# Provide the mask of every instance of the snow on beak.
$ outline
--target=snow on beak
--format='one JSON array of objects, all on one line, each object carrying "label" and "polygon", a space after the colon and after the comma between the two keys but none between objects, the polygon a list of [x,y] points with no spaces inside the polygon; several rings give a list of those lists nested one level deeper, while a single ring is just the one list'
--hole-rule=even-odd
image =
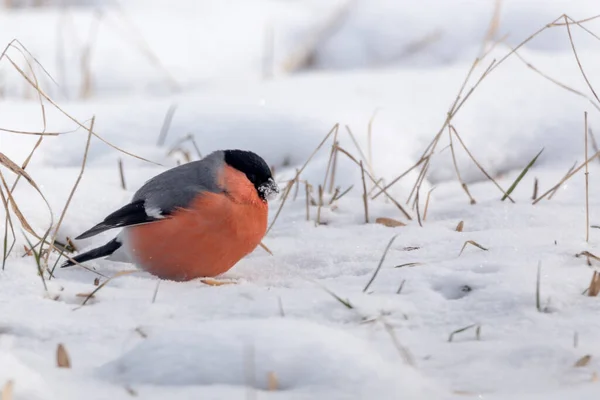
[{"label": "snow on beak", "polygon": [[266,201],[270,201],[275,199],[279,193],[280,191],[278,186],[275,181],[271,178],[269,178],[267,182],[263,183],[258,189],[261,194]]}]

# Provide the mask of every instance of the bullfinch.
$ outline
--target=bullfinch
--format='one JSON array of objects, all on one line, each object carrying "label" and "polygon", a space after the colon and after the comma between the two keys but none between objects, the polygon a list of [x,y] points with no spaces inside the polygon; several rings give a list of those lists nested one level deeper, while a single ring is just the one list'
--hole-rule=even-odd
[{"label": "bullfinch", "polygon": [[[106,256],[110,260],[133,263],[138,267],[162,279],[184,281],[202,277],[214,277],[227,271],[259,245],[266,232],[268,212],[267,201],[280,192],[265,161],[253,152],[241,150],[223,150],[213,152],[202,159],[181,165],[166,171],[147,181],[134,195],[130,203],[110,214],[100,223],[80,235],[75,239],[84,239],[114,228],[124,228],[117,236],[104,245],[73,257],[79,263]],[[60,267],[66,267],[76,264],[70,260]]]}]

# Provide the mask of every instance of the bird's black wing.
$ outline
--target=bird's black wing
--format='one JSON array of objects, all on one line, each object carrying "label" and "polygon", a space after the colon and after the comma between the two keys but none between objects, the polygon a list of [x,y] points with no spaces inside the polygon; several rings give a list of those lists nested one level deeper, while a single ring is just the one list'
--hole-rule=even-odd
[{"label": "bird's black wing", "polygon": [[138,200],[128,204],[107,216],[103,221],[75,238],[76,240],[88,238],[110,229],[159,221],[163,217],[167,215],[163,210],[160,215],[152,216],[148,215],[144,200]]}]

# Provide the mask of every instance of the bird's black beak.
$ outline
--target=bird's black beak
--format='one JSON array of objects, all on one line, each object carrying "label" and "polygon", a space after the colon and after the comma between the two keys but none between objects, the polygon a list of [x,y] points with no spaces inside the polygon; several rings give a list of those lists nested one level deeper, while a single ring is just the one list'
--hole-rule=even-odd
[{"label": "bird's black beak", "polygon": [[265,201],[269,201],[275,199],[280,192],[280,190],[273,178],[269,178],[267,181],[259,186],[258,190],[262,197]]}]

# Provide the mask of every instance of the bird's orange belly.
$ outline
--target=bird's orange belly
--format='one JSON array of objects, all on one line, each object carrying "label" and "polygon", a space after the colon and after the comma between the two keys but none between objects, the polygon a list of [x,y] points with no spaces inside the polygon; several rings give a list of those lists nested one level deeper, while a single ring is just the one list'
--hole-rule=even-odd
[{"label": "bird's orange belly", "polygon": [[263,238],[267,225],[267,205],[262,203],[250,204],[235,203],[225,196],[207,193],[200,197],[187,209],[178,210],[169,217],[157,222],[126,228],[125,243],[129,255],[140,268],[163,279],[184,281],[200,277],[211,277],[224,273],[234,266],[241,258],[253,251]]}]

